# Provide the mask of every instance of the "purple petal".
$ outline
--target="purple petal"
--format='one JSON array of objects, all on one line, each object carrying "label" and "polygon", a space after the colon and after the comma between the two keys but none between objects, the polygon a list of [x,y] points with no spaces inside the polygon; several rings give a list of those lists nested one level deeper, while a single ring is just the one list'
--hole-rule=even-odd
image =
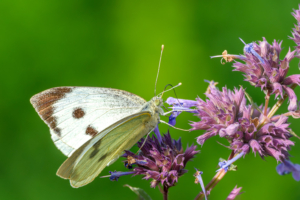
[{"label": "purple petal", "polygon": [[248,144],[244,144],[241,149],[244,153],[245,154],[249,153],[250,148]]},{"label": "purple petal", "polygon": [[292,112],[292,117],[297,119],[300,118],[300,110],[296,110],[298,111]]},{"label": "purple petal", "polygon": [[222,138],[223,137],[226,135],[231,136],[236,133],[239,127],[239,123],[238,122],[230,125],[226,128],[224,128],[220,129],[219,134]]},{"label": "purple petal", "polygon": [[260,43],[261,51],[261,55],[262,57],[266,57],[270,49],[270,45],[267,41],[263,41]]},{"label": "purple petal", "polygon": [[161,179],[160,178],[160,173],[156,171],[152,171],[148,170],[146,173],[146,176],[143,178],[147,180],[151,178],[157,180]]},{"label": "purple petal", "polygon": [[252,150],[254,153],[255,155],[257,151],[258,152],[259,152],[260,155],[263,155],[263,152],[261,151],[263,151],[261,146],[260,145],[256,140],[253,139],[249,141],[249,144],[252,149]]},{"label": "purple petal", "polygon": [[281,97],[282,99],[283,97],[283,92],[281,84],[280,84],[276,82],[272,84],[272,93],[270,94],[276,94],[275,97],[276,98],[277,98],[279,94]]},{"label": "purple petal", "polygon": [[261,87],[261,91],[262,90],[267,87],[267,79],[265,78],[260,78],[257,82],[256,87]]},{"label": "purple petal", "polygon": [[184,155],[184,159],[185,157],[184,162],[184,167],[190,159],[194,158],[194,155],[199,153],[201,151],[196,151],[194,150],[198,147],[194,145],[190,146],[192,147],[187,147],[185,152]]},{"label": "purple petal", "polygon": [[171,170],[170,172],[169,170],[168,179],[168,184],[169,186],[173,186],[177,181],[178,183],[178,172],[175,170]]},{"label": "purple petal", "polygon": [[216,133],[208,132],[204,134],[203,134],[198,137],[197,138],[197,142],[198,144],[203,145],[204,143],[207,139],[216,135]]},{"label": "purple petal", "polygon": [[284,79],[283,82],[284,85],[288,85],[295,84],[300,85],[300,74],[295,74],[297,75],[292,75]]},{"label": "purple petal", "polygon": [[197,106],[198,102],[197,104],[197,101],[191,100],[179,99],[171,97],[170,97],[166,100],[166,104],[167,103],[170,105],[182,106],[183,107],[188,108]]},{"label": "purple petal", "polygon": [[293,164],[291,161],[287,160],[283,160],[283,162],[279,164],[276,168],[278,174],[281,175],[285,175],[291,173],[293,174],[293,178],[297,181],[300,181],[300,165],[298,164]]},{"label": "purple petal", "polygon": [[285,155],[281,152],[273,148],[272,148],[265,146],[265,150],[268,156],[269,155],[273,157],[278,161],[281,161],[287,156]]},{"label": "purple petal", "polygon": [[289,69],[289,61],[288,63],[287,59],[285,59],[281,61],[279,69],[280,79],[282,82],[283,80],[286,76]]},{"label": "purple petal", "polygon": [[183,154],[180,154],[176,156],[174,161],[176,165],[178,165],[182,167],[183,169],[184,165],[184,160],[185,158]]},{"label": "purple petal", "polygon": [[283,86],[283,88],[286,92],[289,98],[290,105],[289,103],[288,110],[291,111],[296,111],[297,109],[297,97],[294,91],[290,88],[286,86]]},{"label": "purple petal", "polygon": [[227,200],[233,200],[237,197],[236,196],[241,194],[240,191],[242,188],[242,187],[237,188],[237,186],[234,187],[236,188],[234,188],[226,199]]},{"label": "purple petal", "polygon": [[286,58],[289,63],[295,56],[295,52],[297,51],[293,50],[295,51],[291,51],[290,48],[287,54],[286,53],[285,60]]}]

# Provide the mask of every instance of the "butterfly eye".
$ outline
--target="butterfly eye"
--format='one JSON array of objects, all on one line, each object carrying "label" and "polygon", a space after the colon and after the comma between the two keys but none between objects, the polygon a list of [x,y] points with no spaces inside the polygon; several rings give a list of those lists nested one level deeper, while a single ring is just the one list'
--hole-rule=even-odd
[{"label": "butterfly eye", "polygon": [[160,100],[158,99],[155,100],[155,105],[159,106],[160,104]]}]

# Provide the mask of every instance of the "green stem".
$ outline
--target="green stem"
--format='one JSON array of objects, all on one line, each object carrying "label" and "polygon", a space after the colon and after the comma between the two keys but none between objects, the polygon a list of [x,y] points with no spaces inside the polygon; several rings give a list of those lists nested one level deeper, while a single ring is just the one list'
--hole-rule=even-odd
[{"label": "green stem", "polygon": [[[205,188],[206,191],[211,191],[225,175],[227,172],[223,169],[219,171],[207,185]],[[201,200],[205,197],[203,192],[201,192],[196,196],[195,200]],[[234,156],[234,152],[232,151],[228,159],[229,160],[233,158]]]},{"label": "green stem", "polygon": [[[224,170],[220,170],[213,178],[207,186],[205,187],[206,191],[209,191],[213,189],[217,184],[225,175],[227,172]],[[205,197],[203,192],[201,192],[196,196],[195,200],[201,200]]]},{"label": "green stem", "polygon": [[[268,120],[269,119],[273,116],[285,100],[287,99],[288,95],[285,93],[282,99],[278,100],[276,104],[274,105],[268,114],[267,117],[266,116],[257,128],[258,131]],[[294,89],[295,89],[295,88],[297,85],[298,84],[294,84],[289,88]]]},{"label": "green stem", "polygon": [[265,98],[266,100],[265,99],[265,104],[264,113],[263,111],[264,116],[268,116],[267,115],[268,106],[270,97],[270,92],[268,91]]}]

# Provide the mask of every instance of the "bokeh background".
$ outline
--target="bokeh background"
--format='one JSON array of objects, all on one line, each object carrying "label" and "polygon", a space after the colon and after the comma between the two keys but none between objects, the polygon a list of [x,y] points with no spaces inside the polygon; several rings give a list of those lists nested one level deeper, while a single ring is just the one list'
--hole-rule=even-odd
[{"label": "bokeh background", "polygon": [[[243,78],[240,72],[232,72],[231,64],[221,65],[219,59],[210,59],[209,56],[221,54],[224,49],[236,54],[243,53],[243,45],[238,38],[242,38],[248,43],[266,37],[268,41],[283,40],[283,56],[294,44],[288,37],[296,20],[291,15],[292,9],[298,8],[299,1],[254,0],[250,1],[202,1],[198,0],[184,1],[139,1],[53,0],[49,1],[27,0],[1,0],[0,5],[0,56],[1,70],[0,86],[1,90],[0,107],[0,199],[47,199],[51,200],[70,199],[136,199],[135,194],[122,185],[126,184],[142,188],[154,199],[163,199],[159,190],[150,188],[150,182],[137,177],[123,177],[117,182],[98,178],[87,186],[74,190],[67,181],[56,176],[56,171],[66,157],[55,147],[50,138],[49,129],[41,120],[29,102],[31,96],[46,89],[58,86],[88,86],[117,88],[132,92],[148,100],[152,99],[161,45],[165,45],[157,87],[157,91],[161,92],[166,84],[184,83],[176,91],[179,98],[194,99],[198,96],[203,98],[207,84],[204,79],[218,81],[220,87],[227,85],[230,89],[243,85],[256,102],[262,103],[264,97],[260,89],[251,87]],[[300,199],[299,183],[293,180],[291,176],[280,176],[275,172],[276,161],[270,157],[264,161],[251,153],[244,158],[238,161],[238,171],[228,173],[224,178],[212,191],[210,200],[225,199],[235,185],[242,186],[245,192],[239,199]],[[214,175],[219,157],[227,158],[230,151],[217,143],[228,144],[225,140],[216,137],[208,140],[203,147],[197,147],[202,152],[186,167],[190,172],[180,178],[177,186],[170,189],[169,199],[193,199],[200,191],[200,186],[195,184],[193,175],[195,166],[203,172],[204,183],[208,183]],[[196,143],[195,139],[202,131],[186,132],[170,129],[171,134],[176,140],[181,136],[184,145]],[[198,120],[193,115],[185,113],[178,118],[177,127],[188,129],[190,120]],[[300,163],[300,142],[295,139],[296,145],[291,152],[293,162]],[[101,175],[107,175],[109,170],[125,170],[120,159],[113,165],[105,169]],[[292,62],[290,73],[299,73],[298,60]],[[300,133],[299,120],[291,120],[293,131]],[[164,132],[169,128],[162,124],[160,129]],[[174,96],[173,92],[169,92],[163,97]],[[286,111],[286,103],[281,111]],[[300,95],[298,87],[295,92]]]}]

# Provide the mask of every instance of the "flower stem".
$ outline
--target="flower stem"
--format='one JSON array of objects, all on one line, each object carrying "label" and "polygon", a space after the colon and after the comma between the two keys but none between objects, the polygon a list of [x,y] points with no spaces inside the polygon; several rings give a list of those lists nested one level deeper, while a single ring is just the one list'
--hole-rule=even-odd
[{"label": "flower stem", "polygon": [[168,187],[166,186],[164,186],[163,191],[163,198],[164,200],[168,200]]},{"label": "flower stem", "polygon": [[[268,114],[260,124],[257,129],[258,130],[265,124],[267,120],[271,118],[276,112],[285,100],[287,99],[288,95],[285,93],[283,97],[284,98],[282,98],[276,102],[276,103],[272,108]],[[289,88],[294,89],[295,89],[295,88],[297,85],[298,84],[294,84]]]},{"label": "flower stem", "polygon": [[[217,184],[225,175],[227,172],[223,169],[221,170],[217,173],[206,187],[205,186],[206,191],[211,191]],[[201,192],[196,196],[195,200],[201,200],[205,197],[203,192]]]},{"label": "flower stem", "polygon": [[264,114],[263,112],[264,116],[268,116],[267,115],[268,106],[270,97],[270,92],[268,91],[265,98],[265,103]]},{"label": "flower stem", "polygon": [[[207,185],[205,188],[208,194],[211,190],[212,190],[225,175],[227,172],[223,169],[219,171]],[[195,200],[202,200],[205,196],[203,192],[201,192],[196,196]],[[229,160],[233,158],[234,156],[234,151],[232,151],[228,159]]]},{"label": "flower stem", "polygon": [[[286,93],[283,98],[278,101],[272,108],[267,117],[270,118],[272,117],[282,104],[284,101],[288,96]],[[294,84],[289,88],[294,89],[296,88],[297,84]]]}]

